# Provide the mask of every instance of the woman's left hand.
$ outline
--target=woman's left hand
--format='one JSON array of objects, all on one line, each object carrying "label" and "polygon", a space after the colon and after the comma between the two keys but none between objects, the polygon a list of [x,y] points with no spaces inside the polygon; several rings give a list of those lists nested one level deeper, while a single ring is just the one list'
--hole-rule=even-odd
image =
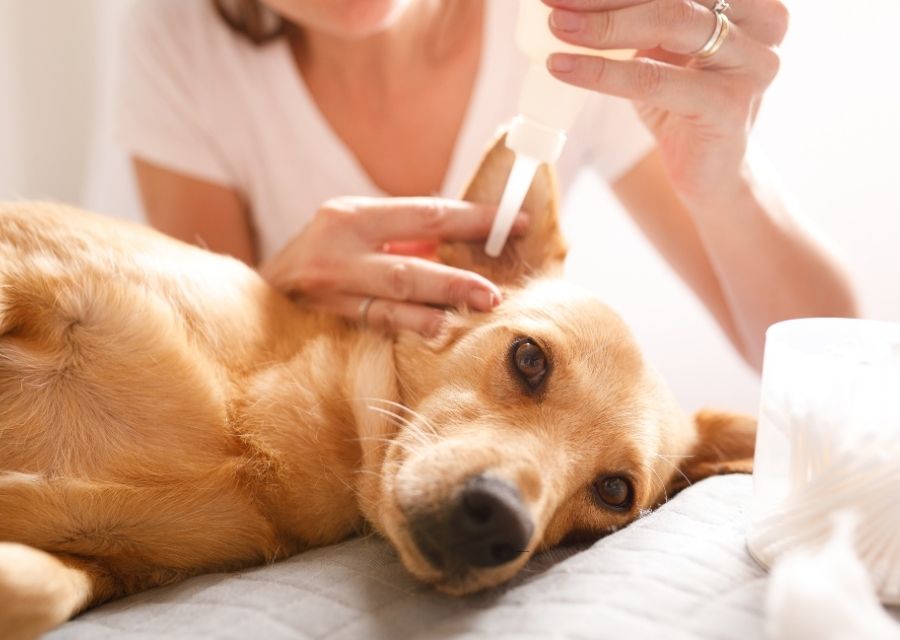
[{"label": "woman's left hand", "polygon": [[742,186],[742,168],[749,134],[763,95],[779,69],[779,59],[775,50],[785,35],[788,19],[786,7],[778,0],[734,0],[724,15],[730,20],[729,31],[717,52],[704,60],[693,55],[709,41],[718,22],[713,9],[717,0],[542,0],[554,9],[549,20],[553,33],[563,41],[600,50],[638,49],[633,60],[619,61],[597,57],[556,53],[547,60],[550,72],[560,80],[595,91],[632,99],[641,117],[655,137],[673,186],[688,202],[724,202]]}]

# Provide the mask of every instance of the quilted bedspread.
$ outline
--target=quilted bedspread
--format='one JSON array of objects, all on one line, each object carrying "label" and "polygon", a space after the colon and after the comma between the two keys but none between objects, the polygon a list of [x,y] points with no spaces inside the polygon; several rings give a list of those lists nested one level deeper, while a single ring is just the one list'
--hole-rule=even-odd
[{"label": "quilted bedspread", "polygon": [[651,514],[586,548],[560,548],[536,557],[511,584],[497,590],[461,599],[444,596],[410,579],[387,543],[373,536],[309,552],[283,562],[238,573],[201,576],[175,586],[158,589],[103,606],[80,617],[48,636],[54,640],[84,639],[291,638],[385,639],[426,638],[629,638],[705,639],[762,638],[766,576],[744,549],[752,482],[748,475],[710,478],[688,489]]}]

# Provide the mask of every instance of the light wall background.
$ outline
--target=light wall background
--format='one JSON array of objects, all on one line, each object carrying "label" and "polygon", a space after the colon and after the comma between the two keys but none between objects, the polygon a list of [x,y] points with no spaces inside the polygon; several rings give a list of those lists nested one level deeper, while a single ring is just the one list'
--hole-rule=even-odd
[{"label": "light wall background", "polygon": [[[900,53],[896,46],[896,25],[900,24],[900,4],[893,0],[867,0],[860,4],[831,0],[790,0],[792,27],[782,49],[783,69],[768,95],[754,135],[795,209],[815,224],[843,256],[855,280],[868,317],[900,322]],[[50,197],[126,218],[139,216],[128,167],[112,143],[109,128],[117,22],[132,0],[0,0],[0,199]],[[574,243],[569,265],[570,277],[590,287],[622,313],[635,332],[650,360],[660,369],[688,409],[713,406],[754,412],[757,404],[758,378],[738,359],[700,305],[652,251],[601,185],[588,176],[580,180],[567,200],[565,226]],[[585,209],[596,210],[599,201],[605,214],[586,216]]]}]

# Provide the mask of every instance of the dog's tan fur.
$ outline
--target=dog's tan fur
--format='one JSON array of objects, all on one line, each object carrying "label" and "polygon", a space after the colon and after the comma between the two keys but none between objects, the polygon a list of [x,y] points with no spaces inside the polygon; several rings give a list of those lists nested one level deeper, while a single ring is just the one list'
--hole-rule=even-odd
[{"label": "dog's tan fur", "polygon": [[[311,547],[336,542],[371,525],[392,541],[410,572],[450,593],[464,593],[497,584],[513,575],[534,551],[573,536],[596,536],[622,526],[681,486],[710,474],[749,469],[754,421],[720,414],[700,415],[697,425],[683,416],[663,384],[643,361],[627,329],[612,311],[575,288],[544,276],[558,272],[566,251],[557,227],[556,194],[550,170],[540,170],[525,206],[533,214],[529,233],[511,242],[499,260],[489,261],[475,243],[443,246],[440,254],[447,263],[479,271],[506,287],[506,301],[492,314],[453,313],[440,336],[430,341],[408,333],[393,339],[334,318],[302,311],[237,261],[182,244],[145,228],[47,204],[0,205],[0,542],[0,636],[31,637],[100,602],[203,572],[229,570],[273,561]],[[410,512],[448,499],[466,478],[484,471],[517,485],[536,526],[529,550],[509,565],[451,576],[431,566],[413,545],[407,522]],[[508,370],[508,344],[519,335],[537,339],[553,361],[552,375],[539,399],[523,394]],[[635,505],[626,513],[608,512],[590,501],[591,481],[605,472],[628,473],[635,485]],[[499,142],[488,155],[465,197],[473,201],[496,202],[510,166],[510,155]]]}]

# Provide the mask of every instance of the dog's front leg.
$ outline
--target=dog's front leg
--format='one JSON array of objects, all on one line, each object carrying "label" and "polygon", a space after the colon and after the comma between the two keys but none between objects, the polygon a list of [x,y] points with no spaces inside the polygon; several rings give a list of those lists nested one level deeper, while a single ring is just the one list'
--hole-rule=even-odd
[{"label": "dog's front leg", "polygon": [[30,640],[56,627],[87,607],[114,596],[113,579],[100,568],[78,560],[53,555],[26,545],[5,542],[0,544],[0,638],[7,640]]}]

